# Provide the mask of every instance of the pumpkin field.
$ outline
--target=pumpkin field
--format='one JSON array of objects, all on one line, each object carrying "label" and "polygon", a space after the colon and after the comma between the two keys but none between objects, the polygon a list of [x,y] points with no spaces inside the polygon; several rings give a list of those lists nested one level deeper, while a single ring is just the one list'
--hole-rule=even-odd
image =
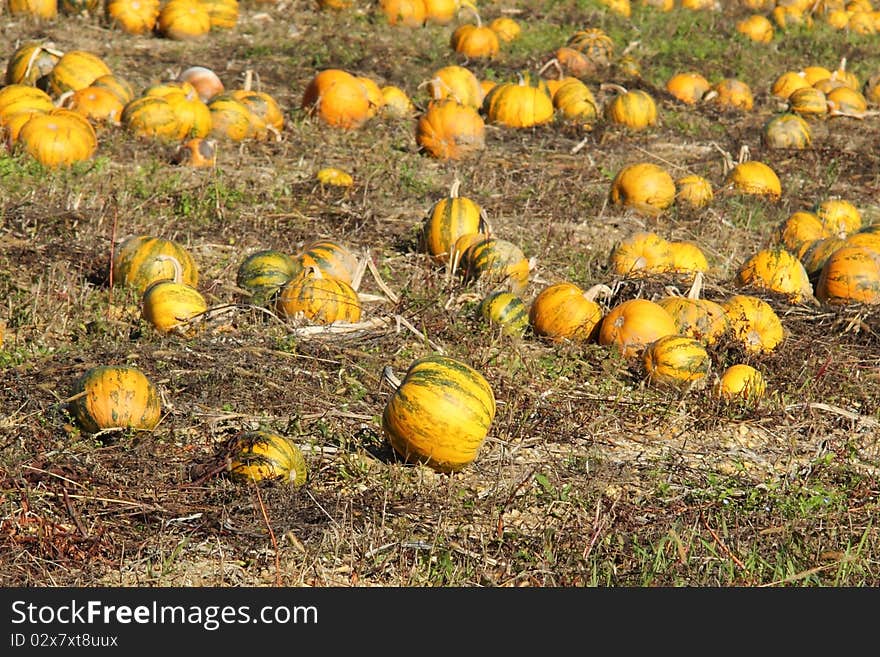
[{"label": "pumpkin field", "polygon": [[880,2],[864,0],[4,0],[0,20],[0,585],[9,586],[619,587],[676,586],[880,586],[880,49]]}]

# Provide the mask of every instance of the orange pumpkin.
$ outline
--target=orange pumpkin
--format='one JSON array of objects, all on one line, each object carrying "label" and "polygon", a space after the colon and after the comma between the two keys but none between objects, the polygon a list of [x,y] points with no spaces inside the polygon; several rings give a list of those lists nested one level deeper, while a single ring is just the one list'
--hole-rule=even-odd
[{"label": "orange pumpkin", "polygon": [[460,103],[450,97],[439,101],[431,101],[423,114],[419,117],[416,127],[416,140],[420,147],[432,157],[442,160],[457,160],[466,158],[485,148],[485,122],[474,107]]},{"label": "orange pumpkin", "polygon": [[664,336],[677,334],[677,328],[671,314],[656,302],[643,298],[634,298],[620,302],[608,311],[602,319],[599,327],[598,342],[602,345],[615,347],[623,357],[627,359],[640,356],[647,345]]},{"label": "orange pumpkin", "polygon": [[784,340],[785,332],[780,319],[769,303],[756,296],[744,294],[736,294],[723,301],[721,305],[724,309],[730,326],[731,335],[743,348],[748,354],[767,354],[773,352]]},{"label": "orange pumpkin", "polygon": [[360,321],[362,310],[360,299],[356,291],[347,282],[322,273],[320,269],[311,265],[305,267],[282,286],[276,300],[276,309],[282,316],[295,319],[301,317],[314,324],[328,325],[337,322],[353,323]]},{"label": "orange pumpkin", "polygon": [[595,300],[597,294],[601,291],[611,292],[605,285],[594,286],[586,291],[571,281],[562,281],[545,286],[533,300],[529,309],[529,322],[536,335],[546,337],[555,342],[561,342],[565,340],[584,341],[592,339],[603,315],[603,309]]},{"label": "orange pumpkin", "polygon": [[620,169],[612,181],[610,193],[610,199],[613,204],[620,205],[630,208],[641,214],[652,216],[657,216],[672,205],[676,196],[676,189],[674,180],[666,170],[658,165],[651,162],[640,162],[627,165]]},{"label": "orange pumpkin", "polygon": [[371,107],[367,90],[357,77],[341,69],[325,69],[314,76],[307,85],[302,98],[301,105],[309,114],[314,115],[330,126],[346,129],[355,129],[364,124],[371,117]]}]

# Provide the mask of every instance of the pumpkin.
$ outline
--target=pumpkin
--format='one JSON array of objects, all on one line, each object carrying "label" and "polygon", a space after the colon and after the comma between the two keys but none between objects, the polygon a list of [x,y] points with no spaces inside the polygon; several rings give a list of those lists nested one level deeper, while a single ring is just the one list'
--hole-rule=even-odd
[{"label": "pumpkin", "polygon": [[170,39],[183,41],[200,39],[206,36],[211,30],[211,18],[207,5],[199,0],[168,0],[161,4],[156,23],[156,30],[163,36]]},{"label": "pumpkin", "polygon": [[34,113],[21,127],[17,136],[17,144],[37,161],[47,168],[56,168],[69,165],[90,159],[97,150],[97,138],[93,127],[85,117],[69,109],[57,108],[46,113]]},{"label": "pumpkin", "polygon": [[661,387],[671,387],[676,388],[691,387],[704,382],[709,372],[711,360],[704,343],[694,338],[682,335],[668,335],[659,338],[647,345],[642,353],[642,363],[649,384]]},{"label": "pumpkin", "polygon": [[570,340],[576,342],[586,341],[592,339],[604,313],[602,307],[595,300],[599,292],[611,290],[603,285],[596,285],[586,291],[573,282],[563,281],[545,286],[533,300],[529,309],[529,323],[536,335],[546,337],[555,342]]},{"label": "pumpkin", "polygon": [[[144,292],[141,305],[143,318],[161,334],[175,333],[187,337],[192,337],[198,332],[199,324],[193,321],[203,315],[208,309],[207,301],[194,286],[181,282],[177,274],[173,280],[159,280],[149,285]],[[180,266],[172,258],[172,262],[180,272]]]},{"label": "pumpkin", "polygon": [[603,89],[613,85],[620,92],[612,98],[604,107],[604,117],[612,123],[624,126],[635,131],[641,131],[657,124],[658,115],[656,103],[653,97],[646,91],[639,89],[628,90],[614,85],[603,84]]},{"label": "pumpkin", "polygon": [[811,15],[796,7],[780,5],[773,8],[771,15],[774,23],[782,30],[787,30],[796,27],[800,27],[808,29],[812,28],[813,24],[813,19]]},{"label": "pumpkin", "polygon": [[615,205],[620,205],[634,210],[640,214],[651,216],[657,216],[673,204],[676,194],[675,182],[669,173],[663,168],[651,162],[639,162],[626,165],[620,169],[612,181],[610,192],[610,200]]},{"label": "pumpkin", "polygon": [[473,59],[490,59],[496,56],[500,50],[500,40],[496,31],[481,23],[479,16],[474,12],[478,24],[465,23],[459,26],[452,32],[450,39],[450,46],[457,53]]},{"label": "pumpkin", "polygon": [[133,235],[120,242],[114,250],[111,274],[111,281],[132,289],[140,296],[149,285],[158,280],[171,280],[175,279],[177,269],[175,263],[179,266],[181,271],[179,280],[196,288],[199,278],[199,271],[196,263],[190,252],[186,248],[176,241],[149,235]]},{"label": "pumpkin", "polygon": [[724,308],[717,302],[702,297],[703,274],[699,273],[695,277],[687,295],[669,294],[657,299],[656,303],[665,309],[672,316],[676,326],[678,334],[693,338],[711,346],[716,343],[728,332],[729,324]]},{"label": "pumpkin", "polygon": [[770,43],[773,39],[775,32],[773,24],[766,16],[759,14],[753,14],[742,19],[736,23],[736,31],[751,40],[758,43]]},{"label": "pumpkin", "polygon": [[669,271],[672,263],[672,252],[669,241],[650,231],[637,231],[624,238],[612,248],[609,258],[610,269],[615,274],[626,277],[657,274]]},{"label": "pumpkin", "polygon": [[323,185],[342,187],[348,187],[354,184],[354,178],[347,172],[335,167],[325,167],[318,170],[315,176],[318,181]]},{"label": "pumpkin", "polygon": [[348,246],[336,240],[323,238],[313,240],[304,245],[295,257],[303,267],[316,267],[325,275],[338,279],[348,284],[352,284],[355,276],[359,269],[360,260]]},{"label": "pumpkin", "polygon": [[296,488],[303,486],[308,479],[308,468],[302,452],[298,446],[289,438],[271,430],[260,429],[243,431],[236,434],[228,441],[225,447],[227,458],[227,472],[232,479],[244,481],[282,480]]},{"label": "pumpkin", "polygon": [[485,123],[475,108],[450,98],[437,101],[431,101],[423,114],[419,117],[416,127],[416,140],[420,147],[432,157],[442,160],[458,160],[466,158],[485,148]]},{"label": "pumpkin", "polygon": [[528,79],[520,74],[519,82],[507,82],[496,85],[484,98],[482,108],[489,122],[515,128],[526,128],[548,123],[554,118],[554,105],[546,86],[546,82],[539,78]]},{"label": "pumpkin", "polygon": [[783,100],[787,100],[794,91],[798,89],[807,88],[811,87],[802,71],[786,71],[777,77],[774,81],[771,87],[771,91],[772,95]]},{"label": "pumpkin", "polygon": [[72,416],[86,433],[96,433],[110,429],[129,429],[150,431],[156,427],[161,419],[162,409],[157,388],[142,370],[136,366],[116,365],[99,365],[89,369],[76,380],[73,387],[74,398],[70,403],[69,410]]},{"label": "pumpkin", "polygon": [[207,105],[211,118],[211,129],[208,135],[216,139],[240,142],[250,138],[258,137],[263,138],[266,133],[265,123],[253,114],[250,108],[227,91],[211,98]]},{"label": "pumpkin", "polygon": [[691,279],[698,273],[704,273],[708,271],[709,267],[708,261],[704,252],[698,245],[691,241],[670,241],[669,246],[671,253],[671,257],[669,263],[669,269],[676,274],[681,275],[687,279]]},{"label": "pumpkin", "polygon": [[[367,76],[355,75],[356,80],[363,86],[366,92],[369,106],[368,111],[368,118],[371,118],[379,113],[384,102],[384,98],[382,94],[381,89],[376,81]],[[279,109],[278,116],[282,116]],[[238,93],[242,93],[240,90]]]},{"label": "pumpkin", "polygon": [[692,71],[676,73],[668,79],[665,85],[666,90],[677,99],[682,102],[691,105],[697,104],[711,88],[711,84],[701,73]]},{"label": "pumpkin", "polygon": [[134,97],[134,92],[130,83],[124,78],[116,74],[111,73],[102,75],[95,79],[89,86],[93,88],[99,88],[108,90],[116,96],[124,105],[131,101]]},{"label": "pumpkin", "polygon": [[111,73],[109,66],[99,56],[85,50],[71,50],[65,52],[55,64],[47,77],[47,83],[48,93],[53,96],[58,97],[67,91],[75,91],[89,86],[100,76]]},{"label": "pumpkin", "polygon": [[600,0],[601,4],[609,8],[613,12],[625,18],[630,18],[632,14],[631,4],[630,0]]},{"label": "pumpkin", "polygon": [[822,224],[827,234],[842,237],[861,229],[863,224],[863,218],[859,209],[852,202],[841,198],[833,197],[817,202],[813,209],[816,216]]},{"label": "pumpkin", "polygon": [[193,87],[188,90],[182,89],[177,92],[167,94],[165,98],[169,103],[174,113],[178,128],[176,137],[180,140],[196,137],[206,138],[212,131],[214,126],[212,113],[208,105],[203,102]]},{"label": "pumpkin", "polygon": [[832,253],[838,249],[846,245],[845,238],[835,235],[827,235],[806,244],[803,248],[799,258],[803,264],[806,270],[811,277],[817,274],[821,270]]},{"label": "pumpkin", "polygon": [[788,107],[789,111],[804,116],[825,116],[828,112],[828,107],[827,98],[824,92],[816,87],[811,86],[793,90],[788,97]]},{"label": "pumpkin", "polygon": [[325,274],[316,266],[307,265],[281,287],[275,303],[276,310],[284,317],[297,319],[301,317],[314,324],[328,325],[337,322],[353,323],[360,321],[362,309],[359,296],[349,283]]},{"label": "pumpkin", "polygon": [[124,104],[113,92],[106,88],[93,86],[89,86],[71,93],[65,100],[63,106],[79,113],[94,125],[108,124],[113,125],[119,125],[121,120],[121,114]]},{"label": "pumpkin", "polygon": [[828,236],[828,232],[822,222],[815,213],[807,211],[795,211],[777,226],[771,235],[771,243],[781,245],[801,259],[806,248],[815,241]]},{"label": "pumpkin", "polygon": [[865,82],[862,90],[863,94],[868,102],[873,105],[880,105],[880,70],[869,77]]},{"label": "pumpkin", "polygon": [[459,8],[459,0],[424,0],[425,8],[425,18],[426,22],[442,25],[449,24],[454,19]]},{"label": "pumpkin", "polygon": [[809,124],[800,116],[794,113],[785,113],[771,118],[765,123],[762,134],[762,144],[768,148],[807,149],[812,143],[812,133]]},{"label": "pumpkin", "polygon": [[467,233],[485,232],[486,228],[481,206],[470,198],[459,195],[461,180],[455,179],[448,196],[435,202],[423,223],[420,235],[421,248],[440,263],[448,261],[452,248],[459,237]]},{"label": "pumpkin", "polygon": [[423,25],[427,18],[427,4],[425,0],[379,0],[378,7],[380,11],[385,17],[390,25],[398,25],[408,27],[419,27]]},{"label": "pumpkin", "polygon": [[564,75],[580,79],[592,76],[597,73],[597,64],[588,57],[584,52],[568,46],[562,46],[556,50],[553,57],[545,66],[549,66],[551,63],[557,65]]},{"label": "pumpkin", "polygon": [[867,104],[867,100],[861,91],[845,86],[840,86],[831,90],[826,93],[826,99],[828,106],[828,112],[830,116],[841,116],[857,118],[864,118],[867,114],[868,109]]},{"label": "pumpkin", "polygon": [[530,263],[519,246],[505,239],[493,237],[485,237],[474,242],[462,253],[461,260],[464,267],[464,275],[467,280],[475,281],[479,280],[485,283],[501,285],[513,293],[521,293],[527,287],[530,268]]},{"label": "pumpkin", "polygon": [[772,352],[783,342],[785,334],[783,326],[778,316],[770,304],[758,297],[746,294],[736,294],[724,300],[721,304],[725,311],[730,327],[730,334],[743,348],[748,354],[768,354]]},{"label": "pumpkin", "polygon": [[736,363],[726,368],[713,386],[713,390],[716,395],[728,401],[736,399],[753,400],[763,397],[766,390],[766,381],[759,369],[744,363]]},{"label": "pumpkin", "polygon": [[583,53],[594,66],[603,67],[610,65],[613,59],[615,49],[613,39],[601,28],[590,27],[577,30],[566,40],[566,46]]},{"label": "pumpkin", "polygon": [[18,46],[11,54],[5,70],[5,85],[19,84],[33,86],[48,75],[63,53],[55,48],[51,42],[33,41],[27,41]]},{"label": "pumpkin", "polygon": [[216,166],[217,146],[216,140],[199,137],[192,137],[183,141],[175,150],[172,157],[172,161],[176,164],[187,165],[194,168],[212,168]]},{"label": "pumpkin", "polygon": [[726,183],[729,187],[745,194],[763,196],[773,200],[778,200],[781,195],[781,183],[775,171],[765,163],[753,160],[749,160],[735,165],[727,176]]},{"label": "pumpkin", "polygon": [[342,70],[330,68],[319,72],[310,80],[305,89],[301,103],[302,108],[328,125],[343,129],[356,129],[365,123],[371,116],[371,107],[367,90],[355,75]]},{"label": "pumpkin", "polygon": [[484,94],[479,80],[473,72],[464,66],[452,64],[437,69],[427,83],[427,89],[433,100],[440,100],[451,97],[460,103],[478,109],[482,106]]},{"label": "pumpkin", "polygon": [[67,16],[80,16],[87,17],[94,14],[97,9],[101,6],[101,0],[57,0],[58,6],[58,10],[63,14]]},{"label": "pumpkin", "polygon": [[477,313],[489,324],[499,326],[504,333],[514,336],[522,336],[529,324],[529,316],[527,306],[519,296],[511,292],[503,290],[494,290],[483,297],[477,308]]},{"label": "pumpkin", "polygon": [[176,79],[177,81],[190,83],[195,90],[201,100],[206,103],[216,96],[225,92],[225,87],[219,76],[213,69],[203,66],[189,66],[179,73]]},{"label": "pumpkin", "polygon": [[442,355],[430,355],[417,359],[411,363],[403,379],[398,383],[388,367],[385,375],[395,387],[384,408],[381,421],[384,434],[395,451],[407,462],[421,463],[441,472],[452,472],[460,470],[475,461],[484,442],[496,414],[496,401],[490,384],[481,373],[463,361]]},{"label": "pumpkin", "polygon": [[137,137],[148,139],[156,139],[168,142],[177,141],[180,130],[176,114],[172,105],[165,97],[144,95],[136,98],[125,104],[120,116],[120,123],[125,130]]},{"label": "pumpkin", "polygon": [[239,16],[239,4],[238,0],[200,0],[206,8],[210,19],[210,26],[211,30],[231,30],[236,26]]},{"label": "pumpkin", "polygon": [[575,78],[571,78],[566,82],[560,85],[552,95],[553,104],[559,116],[568,121],[575,121],[585,126],[589,126],[597,120],[599,113],[599,106],[592,92],[586,84]]},{"label": "pumpkin", "polygon": [[[232,97],[250,110],[251,122],[251,136],[258,139],[265,138],[269,132],[278,137],[284,127],[285,119],[284,113],[276,99],[267,92],[247,89],[236,89],[230,92]],[[377,108],[381,105],[381,92],[375,87],[376,92],[380,98],[375,103]],[[363,78],[361,84],[366,84]]]},{"label": "pumpkin", "polygon": [[497,35],[500,42],[510,42],[518,38],[521,33],[522,29],[519,23],[514,19],[507,16],[500,16],[490,21],[489,26]]},{"label": "pumpkin", "polygon": [[820,301],[833,306],[856,304],[880,304],[880,253],[871,248],[857,245],[838,248],[830,255],[822,268],[816,283],[816,296]]},{"label": "pumpkin", "polygon": [[729,109],[745,111],[753,110],[754,98],[750,86],[745,82],[736,78],[724,78],[713,84],[708,92],[703,96],[702,100],[716,106],[721,109]]},{"label": "pumpkin", "polygon": [[416,108],[410,97],[404,90],[397,86],[393,85],[385,85],[379,88],[383,98],[381,110],[383,115],[399,118],[409,117],[415,114]]},{"label": "pumpkin", "polygon": [[672,315],[656,302],[643,298],[632,298],[620,302],[609,310],[601,320],[598,331],[598,340],[599,344],[616,348],[623,358],[629,359],[640,356],[646,346],[652,342],[664,336],[677,334],[677,329]]},{"label": "pumpkin", "polygon": [[107,0],[105,7],[105,14],[110,26],[132,35],[150,34],[156,25],[160,11],[160,0]]},{"label": "pumpkin", "polygon": [[58,13],[58,0],[8,0],[8,5],[9,11],[11,16],[24,15],[42,19],[53,19],[57,17]]},{"label": "pumpkin", "polygon": [[813,299],[813,288],[807,270],[797,257],[780,245],[777,245],[759,250],[742,263],[736,274],[736,284],[743,286],[749,286],[778,293],[784,296],[793,303],[800,303]]},{"label": "pumpkin", "polygon": [[704,177],[696,174],[687,174],[675,180],[676,194],[675,199],[675,203],[693,209],[700,209],[710,204],[714,198],[714,191],[711,182]]},{"label": "pumpkin", "polygon": [[302,265],[299,260],[283,252],[273,249],[263,249],[249,255],[239,265],[236,276],[236,285],[249,293],[251,302],[260,305],[266,303],[285,283],[302,270]]}]

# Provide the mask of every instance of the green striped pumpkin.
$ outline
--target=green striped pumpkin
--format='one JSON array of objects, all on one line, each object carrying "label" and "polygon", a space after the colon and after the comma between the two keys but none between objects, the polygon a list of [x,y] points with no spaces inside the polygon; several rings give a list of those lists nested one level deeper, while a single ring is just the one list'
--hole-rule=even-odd
[{"label": "green striped pumpkin", "polygon": [[308,474],[307,465],[301,450],[291,439],[273,431],[260,429],[244,431],[235,435],[227,442],[226,449],[229,456],[227,470],[231,478],[241,481],[260,481],[266,479],[283,479],[295,487],[299,487],[305,484]]},{"label": "green striped pumpkin", "polygon": [[711,360],[704,343],[694,338],[680,335],[666,335],[647,345],[642,355],[642,361],[648,380],[652,385],[678,387],[689,386],[705,380],[709,371]]},{"label": "green striped pumpkin", "polygon": [[114,254],[112,273],[113,281],[130,288],[141,294],[154,282],[160,280],[174,280],[176,276],[175,262],[180,268],[180,281],[196,288],[199,278],[199,271],[194,259],[188,250],[176,241],[148,235],[136,235],[127,238],[118,245]]},{"label": "green striped pumpkin", "polygon": [[520,297],[508,291],[496,290],[486,295],[481,301],[477,309],[481,317],[487,322],[500,326],[503,331],[509,335],[521,336],[529,325],[528,312],[526,305]]},{"label": "green striped pumpkin", "polygon": [[736,274],[736,283],[742,286],[751,286],[781,294],[793,303],[800,303],[813,298],[813,290],[807,269],[796,256],[780,245],[775,245],[757,251],[742,264]]},{"label": "green striped pumpkin", "polygon": [[311,265],[306,267],[282,286],[276,300],[276,310],[284,316],[291,318],[302,317],[311,322],[318,324],[330,324],[334,322],[357,322],[361,319],[362,307],[358,294],[346,281],[324,274],[316,267]]},{"label": "green striped pumpkin", "polygon": [[487,237],[476,241],[465,250],[462,255],[462,261],[465,277],[469,280],[481,280],[504,285],[510,291],[517,294],[523,292],[527,286],[530,269],[530,265],[522,250],[516,244],[501,238]]},{"label": "green striped pumpkin", "polygon": [[124,129],[138,137],[174,141],[178,139],[180,131],[180,127],[177,115],[172,104],[165,97],[149,95],[142,95],[125,104],[120,116],[120,122]]},{"label": "green striped pumpkin", "polygon": [[48,85],[48,91],[52,96],[57,97],[69,90],[75,91],[89,86],[94,80],[103,75],[113,73],[108,65],[98,56],[88,51],[82,50],[71,50],[64,53],[55,64],[47,77]]},{"label": "green striped pumpkin", "polygon": [[[485,440],[496,412],[496,401],[490,385],[481,373],[462,361],[443,355],[430,355],[414,361],[387,402],[382,415],[383,431],[395,451],[407,462],[423,463],[441,472],[457,471],[474,461]],[[386,368],[386,377],[391,378],[390,372]]]},{"label": "green striped pumpkin", "polygon": [[242,261],[237,271],[236,282],[238,286],[250,294],[250,301],[257,304],[262,304],[269,300],[282,286],[302,269],[301,262],[286,253],[272,249],[264,249],[251,254]]},{"label": "green striped pumpkin", "polygon": [[316,266],[325,276],[331,276],[351,285],[359,266],[359,259],[349,247],[338,241],[331,239],[317,239],[303,246],[297,257],[303,267]]},{"label": "green striped pumpkin", "polygon": [[807,149],[812,143],[812,134],[810,126],[800,115],[793,113],[785,113],[772,118],[765,123],[762,134],[762,139],[765,146],[769,148],[788,149]]},{"label": "green striped pumpkin", "polygon": [[20,84],[32,86],[37,84],[40,79],[49,74],[63,53],[57,50],[49,43],[44,43],[37,41],[30,41],[22,44],[13,52],[7,63],[5,74],[5,85]]},{"label": "green striped pumpkin", "polygon": [[452,248],[459,237],[464,234],[482,232],[486,232],[483,219],[481,206],[470,198],[458,195],[459,181],[456,181],[451,188],[449,196],[438,201],[434,204],[423,223],[420,239],[422,249],[440,263],[448,260]]},{"label": "green striped pumpkin", "polygon": [[115,428],[125,428],[151,430],[157,425],[161,417],[162,409],[157,389],[142,370],[134,366],[100,365],[87,370],[75,383],[73,388],[74,398],[70,403],[69,410],[82,429],[89,433]]}]

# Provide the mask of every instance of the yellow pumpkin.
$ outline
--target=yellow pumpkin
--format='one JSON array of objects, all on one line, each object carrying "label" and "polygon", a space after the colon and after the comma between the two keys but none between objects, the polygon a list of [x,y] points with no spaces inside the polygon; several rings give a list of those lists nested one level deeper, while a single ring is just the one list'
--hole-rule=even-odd
[{"label": "yellow pumpkin", "polygon": [[200,39],[206,36],[211,30],[211,17],[207,5],[199,0],[166,0],[160,7],[156,23],[156,29],[162,35],[170,39],[183,41]]},{"label": "yellow pumpkin", "polygon": [[453,247],[460,236],[469,233],[485,232],[486,228],[481,206],[473,200],[459,194],[461,181],[457,178],[451,188],[448,196],[435,202],[421,227],[420,240],[422,248],[438,262],[448,262]]},{"label": "yellow pumpkin", "polygon": [[415,360],[410,365],[402,381],[397,381],[390,369],[386,367],[385,376],[395,387],[383,410],[382,419],[383,432],[394,450],[407,462],[423,463],[440,472],[452,472],[460,470],[473,462],[478,456],[495,416],[496,401],[490,384],[480,372],[460,360],[441,355],[429,355]]},{"label": "yellow pumpkin", "polygon": [[675,203],[679,204],[692,209],[700,209],[710,204],[714,198],[714,191],[711,182],[704,177],[696,174],[689,174],[681,177],[675,181],[676,191]]},{"label": "yellow pumpkin", "polygon": [[524,291],[528,284],[530,269],[530,264],[520,247],[506,239],[486,236],[473,242],[461,255],[465,279],[491,285],[499,285],[511,292],[519,294]]},{"label": "yellow pumpkin", "polygon": [[362,310],[360,299],[357,293],[347,282],[322,273],[317,267],[309,265],[285,283],[281,288],[276,300],[276,309],[283,317],[297,319],[302,318],[314,324],[327,325],[337,322],[354,323],[360,321]]},{"label": "yellow pumpkin", "polygon": [[69,109],[57,108],[46,113],[34,113],[21,127],[17,136],[17,144],[43,166],[50,168],[62,167],[91,159],[97,149],[97,137],[94,129],[86,117]]},{"label": "yellow pumpkin", "polygon": [[863,224],[863,218],[860,210],[855,204],[848,200],[836,197],[831,197],[820,201],[814,206],[813,211],[823,226],[827,234],[842,238],[861,229]]},{"label": "yellow pumpkin", "polygon": [[745,194],[763,196],[773,200],[778,200],[782,193],[780,179],[774,170],[768,165],[759,161],[749,160],[735,165],[728,175],[726,181],[728,187]]},{"label": "yellow pumpkin", "polygon": [[[644,130],[657,124],[658,117],[657,106],[653,97],[646,91],[639,89],[628,90],[617,86],[618,93],[604,106],[604,116],[609,122],[626,127],[635,131]],[[602,87],[616,86],[606,84]]]},{"label": "yellow pumpkin", "polygon": [[482,108],[489,122],[515,128],[526,128],[548,123],[554,118],[554,105],[545,83],[539,77],[528,80],[522,75],[518,82],[507,82],[496,85],[484,98]]},{"label": "yellow pumpkin", "polygon": [[780,245],[759,250],[748,258],[739,268],[736,275],[736,283],[742,286],[752,286],[759,289],[779,293],[793,303],[801,303],[813,299],[813,287],[806,269],[797,257]]},{"label": "yellow pumpkin", "polygon": [[659,274],[667,272],[672,268],[672,251],[669,241],[650,231],[636,231],[619,242],[612,248],[609,259],[610,270],[615,274],[626,277]]},{"label": "yellow pumpkin", "polygon": [[[111,277],[111,282],[131,288],[140,296],[149,285],[158,280],[172,280],[177,279],[195,288],[198,284],[199,271],[196,263],[189,250],[176,241],[149,235],[133,235],[122,240],[114,250]],[[178,276],[178,266],[181,272]]]},{"label": "yellow pumpkin", "polygon": [[710,90],[703,96],[702,101],[717,106],[719,109],[749,111],[754,108],[754,97],[750,86],[745,82],[736,78],[724,78],[713,84]]},{"label": "yellow pumpkin", "polygon": [[485,123],[479,113],[471,106],[463,104],[451,98],[436,101],[431,101],[423,114],[419,117],[416,127],[416,140],[420,147],[432,157],[442,160],[461,160],[471,156],[485,148]]},{"label": "yellow pumpkin", "polygon": [[226,443],[225,450],[227,457],[227,471],[232,479],[244,481],[282,480],[296,488],[303,486],[308,479],[308,468],[301,450],[290,438],[271,430],[261,429],[243,431],[236,434]]},{"label": "yellow pumpkin", "polygon": [[717,302],[702,297],[703,274],[696,275],[690,289],[686,295],[669,294],[657,299],[656,303],[665,309],[673,317],[678,334],[693,338],[711,346],[716,343],[729,331],[729,323],[724,308]]},{"label": "yellow pumpkin", "polygon": [[479,79],[471,70],[461,65],[451,64],[437,69],[427,83],[427,89],[432,100],[440,100],[451,97],[460,103],[478,109],[482,106],[484,94]]},{"label": "yellow pumpkin", "polygon": [[599,326],[598,341],[601,345],[615,347],[624,358],[628,359],[640,356],[648,344],[664,336],[677,334],[677,328],[671,314],[656,302],[643,298],[633,298],[618,303],[605,314]]},{"label": "yellow pumpkin", "polygon": [[74,395],[69,407],[71,414],[85,432],[94,433],[110,429],[129,429],[150,431],[157,426],[161,418],[162,408],[157,388],[142,370],[136,366],[116,365],[100,365],[89,369],[78,378],[73,387]]},{"label": "yellow pumpkin", "polygon": [[202,327],[196,320],[204,315],[208,308],[207,302],[202,294],[194,287],[179,281],[177,278],[173,280],[162,280],[152,283],[144,292],[142,300],[142,317],[161,334],[173,333],[186,337],[193,337]]},{"label": "yellow pumpkin", "polygon": [[808,148],[812,142],[812,132],[810,126],[800,115],[793,113],[783,113],[768,120],[763,127],[762,136],[762,144],[769,148],[800,149]]},{"label": "yellow pumpkin", "polygon": [[693,71],[675,73],[673,76],[668,79],[665,85],[666,90],[681,102],[691,105],[697,104],[711,88],[711,84],[701,73]]},{"label": "yellow pumpkin", "polygon": [[785,332],[780,319],[770,304],[758,297],[746,294],[736,294],[724,300],[721,304],[727,316],[732,336],[748,354],[768,354],[774,351],[784,340]]},{"label": "yellow pumpkin", "polygon": [[767,17],[761,14],[753,14],[736,22],[736,31],[753,41],[759,43],[770,43],[773,39],[775,32],[773,24]]},{"label": "yellow pumpkin", "polygon": [[672,205],[676,196],[676,188],[674,180],[664,168],[652,162],[639,162],[627,165],[620,169],[612,181],[610,193],[610,200],[615,205],[620,205],[634,210],[640,214],[651,216],[657,216]]},{"label": "yellow pumpkin", "polygon": [[744,363],[736,363],[726,368],[713,387],[715,394],[728,401],[737,399],[746,400],[755,400],[764,396],[766,389],[766,381],[759,369]]},{"label": "yellow pumpkin", "polygon": [[567,340],[578,342],[590,340],[595,337],[595,330],[603,317],[603,308],[594,300],[600,291],[611,291],[606,286],[600,285],[594,286],[585,291],[578,285],[569,281],[562,281],[545,286],[533,300],[529,309],[529,322],[535,335],[546,337],[555,342]]},{"label": "yellow pumpkin", "polygon": [[822,222],[815,213],[807,211],[795,211],[784,220],[776,227],[771,235],[771,243],[781,245],[801,259],[806,247],[818,240],[828,236],[828,232]]},{"label": "yellow pumpkin", "polygon": [[466,23],[459,26],[453,31],[450,40],[450,46],[457,53],[473,59],[492,59],[500,52],[500,40],[497,32],[480,22],[477,17],[477,24]]}]

